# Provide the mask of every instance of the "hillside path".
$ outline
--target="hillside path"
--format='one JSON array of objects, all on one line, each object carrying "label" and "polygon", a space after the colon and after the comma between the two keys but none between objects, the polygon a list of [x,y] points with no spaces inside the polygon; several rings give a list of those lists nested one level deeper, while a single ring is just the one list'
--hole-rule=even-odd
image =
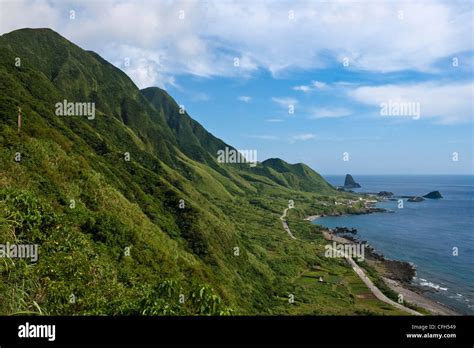
[{"label": "hillside path", "polygon": [[285,208],[283,214],[280,218],[282,221],[283,227],[284,229],[289,235],[292,239],[296,240],[296,236],[295,238],[291,231],[286,220],[285,220],[287,213],[290,208]]}]

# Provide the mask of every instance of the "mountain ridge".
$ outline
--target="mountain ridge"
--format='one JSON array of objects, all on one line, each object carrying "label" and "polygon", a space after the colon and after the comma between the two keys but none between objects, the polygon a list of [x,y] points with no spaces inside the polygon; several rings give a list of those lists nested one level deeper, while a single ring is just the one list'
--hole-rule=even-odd
[{"label": "mountain ridge", "polygon": [[[0,263],[0,296],[7,300],[0,303],[0,314],[13,314],[24,311],[54,315],[92,314],[127,315],[196,315],[315,313],[354,313],[367,310],[376,313],[390,311],[350,297],[350,285],[343,285],[336,291],[295,286],[293,282],[297,275],[317,267],[341,275],[351,271],[346,264],[322,256],[324,239],[316,226],[301,222],[303,217],[319,211],[326,213],[341,212],[343,208],[317,204],[352,197],[347,193],[337,192],[318,174],[303,164],[290,165],[282,160],[261,162],[254,167],[247,164],[218,163],[215,151],[227,144],[210,133],[185,113],[180,114],[175,101],[164,91],[157,89],[140,90],[126,74],[94,53],[86,51],[49,29],[20,29],[0,37],[0,241],[40,245],[40,259],[33,267],[25,260],[15,260],[13,265]],[[96,117],[56,115],[54,106],[65,99],[71,102],[94,102]],[[278,218],[290,200],[296,202],[290,217],[298,227],[295,232],[315,243],[289,243]],[[302,298],[311,299],[311,306],[288,307],[285,299],[292,290]],[[23,109],[22,131],[17,130],[17,107]],[[348,309],[336,300],[342,297],[355,306]],[[72,293],[78,300],[73,305],[68,300]],[[177,300],[182,294],[186,300],[183,304]]]}]

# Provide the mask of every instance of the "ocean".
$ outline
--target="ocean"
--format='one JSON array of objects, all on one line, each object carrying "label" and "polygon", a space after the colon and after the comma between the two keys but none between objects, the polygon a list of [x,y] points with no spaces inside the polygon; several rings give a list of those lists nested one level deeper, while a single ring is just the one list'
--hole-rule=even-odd
[{"label": "ocean", "polygon": [[[399,175],[395,176],[385,175],[362,175],[353,177],[362,187],[354,192],[370,192],[389,191],[397,195],[410,195],[421,196],[437,189],[444,197],[438,200],[427,199],[421,202],[408,202],[404,199],[403,208],[398,208],[398,201],[379,202],[378,207],[394,210],[394,213],[378,213],[363,215],[353,215],[337,217],[324,217],[313,222],[327,227],[345,226],[357,228],[359,238],[366,241],[387,258],[407,261],[415,265],[417,273],[414,283],[427,290],[426,295],[466,315],[474,315],[474,176],[462,175]],[[337,176],[324,176],[327,181],[336,186],[343,186],[344,176]]]}]

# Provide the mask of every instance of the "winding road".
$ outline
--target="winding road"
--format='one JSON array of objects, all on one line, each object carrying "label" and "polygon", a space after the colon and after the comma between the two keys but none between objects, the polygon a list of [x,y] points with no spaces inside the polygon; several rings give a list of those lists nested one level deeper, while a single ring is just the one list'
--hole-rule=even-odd
[{"label": "winding road", "polygon": [[283,227],[284,229],[289,235],[292,239],[296,240],[296,236],[295,238],[291,231],[286,220],[285,220],[288,210],[292,208],[285,208],[283,214],[280,218],[282,221]]}]

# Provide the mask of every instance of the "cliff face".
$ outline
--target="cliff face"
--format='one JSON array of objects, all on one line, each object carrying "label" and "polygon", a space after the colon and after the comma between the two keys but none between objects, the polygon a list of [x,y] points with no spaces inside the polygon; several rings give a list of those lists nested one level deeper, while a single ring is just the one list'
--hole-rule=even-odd
[{"label": "cliff face", "polygon": [[347,174],[345,178],[344,188],[359,188],[361,187],[360,184],[357,183],[350,174]]}]

